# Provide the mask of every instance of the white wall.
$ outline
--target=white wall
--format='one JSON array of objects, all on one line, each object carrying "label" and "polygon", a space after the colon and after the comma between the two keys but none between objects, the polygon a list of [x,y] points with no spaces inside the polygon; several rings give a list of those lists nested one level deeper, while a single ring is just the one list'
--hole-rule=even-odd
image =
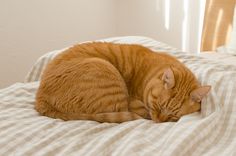
[{"label": "white wall", "polygon": [[199,17],[201,10],[201,5],[206,0],[114,0],[37,0],[0,0],[0,88],[5,87],[18,81],[22,81],[29,70],[38,57],[49,51],[66,47],[77,42],[115,36],[137,35],[148,36],[176,47],[185,51],[196,52],[199,46],[199,33],[200,35],[199,25],[201,21]]},{"label": "white wall", "polygon": [[200,43],[199,42],[200,38],[199,34],[201,34],[201,29],[199,29],[202,24],[202,17],[200,17],[204,11],[205,0],[119,0],[119,10],[117,15],[118,17],[118,35],[140,35],[153,37],[153,38],[167,43],[184,51],[193,52],[198,52]]},{"label": "white wall", "polygon": [[96,39],[114,36],[116,31],[114,13],[114,0],[50,0],[0,0],[0,88],[7,86],[17,81],[22,81],[30,68],[37,58],[48,51],[63,48],[76,42]]}]

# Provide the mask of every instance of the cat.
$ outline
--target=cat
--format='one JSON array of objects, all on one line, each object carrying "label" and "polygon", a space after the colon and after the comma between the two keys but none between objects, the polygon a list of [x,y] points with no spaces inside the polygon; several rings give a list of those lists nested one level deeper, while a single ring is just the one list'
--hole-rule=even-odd
[{"label": "cat", "polygon": [[47,66],[43,73],[38,91],[37,90],[35,108],[41,115],[64,120],[92,120],[100,122],[104,122],[119,123],[139,119],[150,119],[158,123],[170,121],[177,121],[184,115],[199,111],[203,97],[205,97],[210,90],[211,86],[201,86],[192,72],[182,63],[174,57],[162,52],[154,52],[147,48],[140,45],[130,44],[120,44],[101,42],[92,42],[88,43],[78,44],[66,50],[54,58]]}]

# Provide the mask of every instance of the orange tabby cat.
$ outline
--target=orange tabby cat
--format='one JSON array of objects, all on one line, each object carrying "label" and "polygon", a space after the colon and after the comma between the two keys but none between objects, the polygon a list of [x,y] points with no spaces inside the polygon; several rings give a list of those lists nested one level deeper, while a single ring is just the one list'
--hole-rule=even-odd
[{"label": "orange tabby cat", "polygon": [[188,69],[180,62],[172,56],[162,53],[153,52],[149,49],[139,45],[118,44],[95,42],[75,45],[62,53],[49,63],[43,74],[36,98],[36,110],[43,115],[54,118],[59,118],[65,120],[94,120],[100,122],[123,122],[142,118],[151,119],[157,122],[176,121],[183,115],[195,112],[200,110],[200,103],[202,99],[210,90],[210,86],[200,86],[192,72]]}]

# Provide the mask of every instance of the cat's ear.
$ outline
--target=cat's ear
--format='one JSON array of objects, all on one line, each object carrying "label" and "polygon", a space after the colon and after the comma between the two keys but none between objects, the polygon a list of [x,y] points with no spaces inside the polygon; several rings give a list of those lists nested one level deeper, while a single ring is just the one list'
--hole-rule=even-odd
[{"label": "cat's ear", "polygon": [[210,90],[211,88],[211,86],[202,86],[192,91],[190,94],[191,99],[196,102],[201,102],[202,100],[207,94]]},{"label": "cat's ear", "polygon": [[170,89],[174,87],[175,85],[175,81],[174,74],[171,68],[169,68],[165,70],[163,74],[162,79],[163,80],[165,89]]}]

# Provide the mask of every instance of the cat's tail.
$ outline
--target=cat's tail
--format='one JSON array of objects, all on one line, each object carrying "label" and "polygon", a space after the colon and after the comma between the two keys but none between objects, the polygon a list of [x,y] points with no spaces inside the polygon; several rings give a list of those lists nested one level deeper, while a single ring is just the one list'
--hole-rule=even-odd
[{"label": "cat's tail", "polygon": [[43,99],[36,101],[35,109],[42,115],[45,116],[53,118],[58,119],[58,118],[66,121],[71,120],[91,120],[99,122],[100,122],[119,123],[134,120],[139,119],[143,119],[143,118],[135,113],[131,112],[111,112],[107,113],[89,114],[71,113],[67,113],[61,112],[52,107],[48,102],[47,104],[47,100],[41,100]]},{"label": "cat's tail", "polygon": [[142,117],[132,112],[109,112],[111,113],[106,113],[90,114],[76,114],[78,113],[70,114],[68,115],[71,121],[72,120],[91,120],[99,122],[104,122],[115,123],[119,123],[129,121],[140,119],[144,119]]},{"label": "cat's tail", "polygon": [[56,111],[49,113],[46,116],[54,118],[59,118],[66,121],[71,120],[90,120],[100,122],[117,123],[118,123],[135,120],[137,119],[141,119],[143,118],[134,113],[130,112],[115,112],[107,113],[91,114],[87,114],[71,113],[67,113],[55,112]]}]

